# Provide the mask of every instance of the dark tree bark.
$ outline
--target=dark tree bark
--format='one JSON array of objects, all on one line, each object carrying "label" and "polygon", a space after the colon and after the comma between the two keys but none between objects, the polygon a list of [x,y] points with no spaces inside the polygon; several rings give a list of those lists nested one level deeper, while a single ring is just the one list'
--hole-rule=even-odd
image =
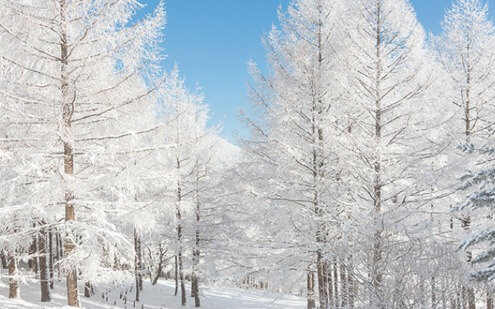
[{"label": "dark tree bark", "polygon": [[174,258],[175,266],[175,289],[174,296],[177,296],[178,292],[178,284],[179,280],[178,275],[178,261],[177,256],[176,254]]},{"label": "dark tree bark", "polygon": [[[200,257],[200,231],[199,227],[200,219],[200,206],[199,189],[200,188],[196,187],[195,194],[195,216],[196,221],[195,242],[195,246],[193,252],[193,263],[191,279],[191,293],[194,298],[195,302],[195,307],[200,307],[199,288],[199,280],[198,276]],[[197,186],[200,180],[198,174],[196,174],[196,184]]]},{"label": "dark tree bark", "polygon": [[435,277],[432,277],[431,280],[431,300],[432,308],[435,309],[437,304],[436,287],[436,282]]},{"label": "dark tree bark", "polygon": [[333,284],[335,281],[333,277],[332,266],[326,260],[324,263],[324,277],[323,275],[324,283],[324,287],[326,287],[327,299],[327,306],[331,308],[334,303],[335,296],[333,288]]},{"label": "dark tree bark", "polygon": [[348,285],[346,273],[347,273],[346,267],[342,264],[340,266],[340,281],[341,301],[341,306],[345,308],[348,304],[348,289],[347,285]]},{"label": "dark tree bark", "polygon": [[53,265],[54,261],[53,242],[53,234],[51,229],[48,233],[48,246],[49,250],[48,257],[49,270],[50,282],[50,288],[53,289],[54,287],[54,281],[53,283],[54,275],[54,270]]},{"label": "dark tree bark", "polygon": [[[176,214],[177,224],[176,228],[177,232],[177,259],[179,276],[181,293],[181,305],[185,307],[187,300],[185,285],[185,282],[183,264],[183,249],[182,216],[182,211],[181,207],[182,197],[182,184],[180,178],[177,183],[177,193]],[[181,161],[180,156],[176,158],[177,166],[176,166],[179,176],[181,169]],[[181,141],[178,135],[177,142]]]},{"label": "dark tree bark", "polygon": [[180,281],[181,295],[181,305],[184,306],[186,305],[186,294],[185,283],[183,265],[183,258],[182,253],[178,256],[179,272]]},{"label": "dark tree bark", "polygon": [[140,242],[139,237],[136,230],[134,228],[134,238],[135,260],[135,267],[134,271],[135,273],[136,297],[136,301],[140,301],[140,291],[142,291],[143,287],[142,271],[141,258],[141,253]]},{"label": "dark tree bark", "polygon": [[9,285],[9,298],[18,298],[19,294],[18,293],[19,286],[18,282],[16,278],[17,274],[17,267],[16,260],[14,254],[9,252],[8,255],[8,263]]},{"label": "dark tree bark", "polygon": [[339,288],[339,284],[338,279],[339,281],[338,270],[338,265],[336,261],[337,260],[334,260],[333,267],[333,279],[334,293],[334,297],[333,301],[331,298],[330,303],[333,303],[338,309],[340,301]]},{"label": "dark tree bark", "polygon": [[314,309],[316,308],[315,295],[315,285],[314,272],[310,271],[308,271],[307,276],[307,309]]},{"label": "dark tree bark", "polygon": [[159,279],[162,275],[164,265],[165,261],[164,257],[167,252],[167,250],[163,250],[162,246],[160,244],[159,246],[159,262],[157,268],[156,274],[154,278],[152,278],[152,285],[156,285]]},{"label": "dark tree bark", "polygon": [[323,259],[321,250],[319,249],[317,253],[317,264],[318,280],[318,284],[319,298],[320,308],[326,308],[329,306],[328,299],[329,301],[328,288],[328,278],[327,274],[326,263]]},{"label": "dark tree bark", "polygon": [[39,253],[39,264],[40,276],[41,298],[41,302],[50,302],[51,300],[49,284],[49,275],[47,259],[48,252],[47,247],[47,233],[45,228],[41,229],[38,239]]},{"label": "dark tree bark", "polygon": [[56,243],[56,247],[55,258],[57,262],[57,274],[58,280],[60,283],[61,278],[60,261],[60,260],[63,255],[63,245],[62,245],[60,233],[57,230],[55,236]]},{"label": "dark tree bark", "polygon": [[[38,237],[37,235],[32,238],[32,242],[29,249],[29,253],[31,257],[29,260],[28,264],[31,269],[34,273],[36,278],[38,278],[39,271],[38,262],[38,257],[39,253],[38,246]],[[35,226],[37,225],[33,224],[33,228],[37,227]]]},{"label": "dark tree bark", "polygon": [[[71,177],[74,173],[74,152],[72,140],[72,117],[74,112],[72,104],[72,99],[69,90],[69,70],[68,66],[69,60],[69,48],[67,38],[67,7],[66,0],[59,0],[61,25],[60,40],[60,59],[61,65],[60,70],[63,128],[64,134],[63,138],[64,160],[64,174]],[[78,282],[77,276],[78,272],[76,265],[70,265],[66,277],[68,306],[79,307]],[[70,226],[72,222],[76,221],[74,202],[74,194],[70,186],[65,186],[65,222]],[[64,243],[65,249],[65,257],[68,258],[74,253],[76,246],[75,240],[76,236],[69,233],[65,235]]]},{"label": "dark tree bark", "polygon": [[86,281],[85,284],[84,295],[86,298],[90,298],[93,294],[93,286],[90,281]]},{"label": "dark tree bark", "polygon": [[8,262],[7,255],[5,250],[4,250],[0,251],[0,252],[2,267],[4,269],[8,269]]}]

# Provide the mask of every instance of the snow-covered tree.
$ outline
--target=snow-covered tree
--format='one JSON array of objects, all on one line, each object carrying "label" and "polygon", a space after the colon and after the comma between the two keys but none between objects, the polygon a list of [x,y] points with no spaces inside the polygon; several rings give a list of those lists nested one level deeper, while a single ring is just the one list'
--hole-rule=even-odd
[{"label": "snow-covered tree", "polygon": [[[67,293],[69,306],[79,306],[77,283],[79,268],[83,276],[101,274],[92,280],[108,280],[111,273],[96,270],[104,266],[101,257],[107,255],[108,247],[128,248],[128,240],[108,221],[108,213],[115,210],[115,200],[110,192],[104,190],[112,181],[106,171],[114,169],[116,164],[111,159],[120,149],[104,146],[109,140],[123,138],[132,134],[118,127],[119,120],[126,107],[138,104],[154,90],[153,63],[159,59],[157,48],[164,22],[163,6],[159,5],[155,14],[133,23],[133,15],[141,5],[134,0],[112,1],[84,1],[72,2],[63,0],[44,3],[28,0],[15,2],[6,0],[0,2],[2,13],[0,24],[2,35],[15,44],[2,46],[1,55],[4,63],[15,68],[25,78],[11,79],[10,88],[2,88],[2,95],[13,102],[5,116],[11,122],[24,125],[24,129],[4,139],[5,143],[26,145],[34,150],[29,161],[33,165],[22,171],[22,178],[33,178],[30,195],[35,202],[30,207],[34,213],[35,207],[50,214],[46,222],[39,215],[30,218],[50,225],[46,228],[56,226],[64,236],[64,258],[62,263],[67,274]],[[139,78],[142,86],[132,87]],[[19,47],[14,53],[8,49],[13,46]]]},{"label": "snow-covered tree", "polygon": [[161,211],[163,217],[169,217],[170,212],[174,214],[175,228],[175,242],[174,249],[177,260],[177,270],[180,282],[181,298],[182,305],[186,305],[186,279],[187,265],[191,264],[191,293],[195,300],[195,306],[200,307],[199,289],[200,275],[200,260],[204,254],[201,249],[205,247],[204,241],[208,238],[206,226],[207,222],[203,216],[214,198],[212,194],[218,181],[218,159],[222,154],[217,153],[217,145],[221,140],[216,134],[216,130],[207,128],[208,112],[207,106],[203,102],[203,96],[198,92],[194,93],[187,89],[185,82],[180,76],[178,68],[176,66],[167,76],[165,84],[161,88],[159,98],[159,117],[164,122],[163,139],[169,147],[162,152],[164,162],[162,174],[168,180],[163,192],[165,205]]},{"label": "snow-covered tree", "polygon": [[[492,281],[495,277],[495,250],[493,247],[493,241],[495,237],[495,228],[491,222],[494,211],[495,203],[495,169],[488,165],[488,166],[469,173],[462,178],[463,184],[461,189],[466,190],[470,189],[472,191],[461,204],[455,208],[460,211],[468,211],[472,213],[482,213],[484,217],[488,216],[489,220],[484,220],[483,224],[478,225],[468,238],[464,240],[461,247],[464,249],[476,248],[475,255],[471,262],[474,264],[481,264],[481,267],[472,276],[481,281]],[[492,161],[491,157],[495,154],[495,147],[489,145],[475,150],[471,145],[464,148],[467,152],[472,153],[477,152],[488,157],[487,161]]]},{"label": "snow-covered tree", "polygon": [[[488,15],[488,5],[485,1],[475,0],[459,0],[454,2],[446,13],[443,23],[443,32],[441,36],[434,38],[434,43],[438,53],[438,57],[445,70],[450,91],[451,109],[450,129],[447,133],[452,141],[449,150],[449,174],[459,178],[466,173],[466,169],[473,170],[480,159],[476,154],[467,155],[456,148],[460,145],[467,147],[474,145],[480,147],[487,144],[487,140],[493,133],[493,121],[495,90],[495,81],[494,77],[495,69],[495,56],[493,47],[495,43],[495,29]],[[460,234],[468,234],[472,224],[472,211],[464,210],[453,215],[458,217],[461,224],[460,229],[452,218],[451,225],[453,237],[457,239],[467,237]],[[476,302],[474,289],[471,285],[468,289],[468,300],[470,308],[475,308]],[[461,202],[463,193],[454,195],[450,205]],[[472,253],[468,249],[467,258],[470,262]]]},{"label": "snow-covered tree", "polygon": [[[349,141],[347,145],[353,154],[350,164],[354,178],[349,185],[349,191],[356,205],[356,219],[358,223],[357,245],[362,247],[354,257],[365,262],[364,269],[371,275],[366,285],[371,288],[364,298],[369,300],[369,308],[384,308],[392,306],[401,287],[389,280],[394,276],[391,262],[392,256],[401,252],[399,244],[405,239],[418,236],[412,234],[410,229],[423,219],[418,215],[426,192],[430,191],[429,185],[421,175],[425,166],[422,160],[431,156],[435,151],[431,130],[438,124],[437,113],[433,108],[435,98],[431,89],[434,79],[430,58],[425,49],[425,34],[415,15],[412,7],[408,1],[398,0],[363,0],[347,5],[346,30],[349,49],[345,62],[350,73],[345,87],[350,94],[347,104],[355,107],[352,112],[353,126],[348,135]],[[359,276],[367,281],[365,273]]]},{"label": "snow-covered tree", "polygon": [[245,149],[259,166],[256,171],[259,179],[251,185],[256,195],[261,197],[267,212],[263,217],[277,221],[265,236],[275,237],[276,241],[272,246],[281,250],[279,266],[295,268],[307,274],[308,308],[314,308],[316,297],[315,287],[318,286],[320,307],[327,308],[331,297],[328,291],[332,284],[328,279],[332,271],[331,247],[340,234],[342,214],[339,187],[340,180],[339,134],[335,124],[345,116],[344,108],[341,104],[342,89],[338,80],[339,72],[338,52],[343,48],[339,45],[337,20],[340,10],[338,1],[301,0],[292,2],[286,14],[280,13],[280,30],[274,27],[265,40],[270,68],[269,76],[265,76],[252,65],[251,69],[255,84],[251,92],[252,100],[259,112],[259,118],[245,118],[253,133],[251,139],[247,141]]}]

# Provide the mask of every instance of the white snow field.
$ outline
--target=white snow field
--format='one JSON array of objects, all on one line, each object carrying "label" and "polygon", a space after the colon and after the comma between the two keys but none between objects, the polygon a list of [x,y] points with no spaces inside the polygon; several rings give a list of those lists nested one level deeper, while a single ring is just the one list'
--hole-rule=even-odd
[{"label": "white snow field", "polygon": [[[201,296],[201,308],[210,309],[265,309],[288,309],[305,308],[307,301],[302,297],[272,293],[263,291],[224,287],[202,287]],[[153,287],[147,280],[141,295],[141,302],[134,303],[134,292],[128,292],[127,303],[120,299],[121,292],[130,289],[125,286],[114,287],[108,294],[108,302],[101,297],[106,288],[99,288],[91,298],[85,298],[81,289],[80,299],[83,308],[93,309],[114,308],[163,309],[194,308],[194,299],[189,296],[189,286],[188,290],[188,303],[184,308],[180,304],[180,296],[173,296],[175,287],[173,281],[162,280]],[[64,283],[56,281],[55,288],[52,292],[52,303],[39,302],[40,296],[39,283],[22,283],[20,289],[21,299],[13,300],[7,298],[8,288],[7,283],[3,280],[0,284],[0,309],[36,308],[68,308],[64,288]],[[129,283],[129,287],[133,285]]]}]

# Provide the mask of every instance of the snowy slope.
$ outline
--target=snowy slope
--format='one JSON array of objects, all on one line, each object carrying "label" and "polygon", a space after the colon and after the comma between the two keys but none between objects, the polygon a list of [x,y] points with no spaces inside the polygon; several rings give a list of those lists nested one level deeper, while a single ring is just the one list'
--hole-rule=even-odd
[{"label": "snowy slope", "polygon": [[[81,295],[82,307],[99,309],[106,308],[133,308],[156,309],[195,308],[193,299],[188,297],[189,304],[185,307],[180,307],[180,297],[174,297],[174,281],[159,281],[158,285],[152,286],[149,282],[145,282],[145,286],[141,296],[142,302],[137,302],[134,308],[134,293],[124,286],[114,287],[108,294],[108,302],[101,297],[106,288],[99,288],[93,297],[89,299]],[[202,309],[234,309],[238,308],[261,309],[267,308],[274,309],[288,309],[305,308],[305,299],[300,297],[274,294],[262,291],[246,290],[236,288],[214,287],[204,287],[201,292]],[[52,297],[52,302],[47,305],[39,302],[40,293],[38,283],[25,283],[21,285],[20,293],[22,300],[11,300],[5,297],[9,291],[5,281],[0,286],[0,309],[36,308],[70,308],[65,306],[66,302],[63,282],[57,282]],[[119,296],[126,289],[128,293],[127,305]],[[129,283],[129,288],[133,285]]]}]

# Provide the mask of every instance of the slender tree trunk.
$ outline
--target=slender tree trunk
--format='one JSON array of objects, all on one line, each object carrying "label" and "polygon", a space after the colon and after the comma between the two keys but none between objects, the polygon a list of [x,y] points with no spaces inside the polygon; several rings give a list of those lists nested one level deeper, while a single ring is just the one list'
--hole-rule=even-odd
[{"label": "slender tree trunk", "polygon": [[348,292],[348,300],[349,306],[350,308],[354,308],[354,302],[356,290],[352,272],[351,271],[352,268],[348,268],[347,280]]},{"label": "slender tree trunk", "polygon": [[[465,118],[465,131],[466,143],[470,144],[471,133],[474,128],[477,119],[474,119],[473,123],[471,123],[472,119],[471,110],[472,106],[471,97],[471,88],[472,84],[471,77],[471,67],[469,63],[467,63],[466,95]],[[473,287],[467,287],[467,300],[469,309],[476,309],[476,302],[475,295]],[[471,218],[468,216],[464,218],[463,217],[462,222],[463,228],[468,231],[470,230]],[[467,259],[469,263],[472,259],[472,252],[468,251],[467,253]],[[468,54],[470,48],[468,44]]]},{"label": "slender tree trunk", "polygon": [[[179,277],[180,281],[181,297],[181,305],[185,307],[187,299],[185,285],[183,263],[183,249],[182,218],[182,211],[181,207],[182,199],[182,185],[180,177],[181,169],[181,160],[178,155],[176,159],[177,165],[177,169],[179,177],[177,184],[177,194],[176,213],[177,227],[176,225],[177,235],[177,257]],[[180,140],[179,131],[177,131],[177,144]]]},{"label": "slender tree trunk", "polygon": [[135,260],[135,270],[134,268],[135,276],[135,280],[136,292],[135,290],[136,298],[135,296],[136,301],[140,301],[140,292],[142,289],[142,283],[141,264],[140,249],[139,238],[136,229],[134,229],[134,238]]},{"label": "slender tree trunk", "polygon": [[159,246],[159,250],[160,258],[159,263],[157,269],[156,275],[152,280],[152,285],[156,285],[158,281],[162,274],[163,270],[164,257],[165,253],[164,253],[162,248],[160,244]]},{"label": "slender tree trunk", "polygon": [[314,309],[316,308],[315,297],[315,293],[314,295],[315,290],[314,287],[315,285],[314,272],[310,271],[308,271],[307,276],[307,309]]},{"label": "slender tree trunk", "polygon": [[471,309],[476,309],[476,299],[474,289],[473,287],[469,287],[467,288],[467,292],[468,308]]},{"label": "slender tree trunk", "polygon": [[183,256],[181,250],[178,255],[179,273],[180,282],[181,296],[181,305],[184,306],[186,305],[186,294],[185,283],[183,265]]},{"label": "slender tree trunk", "polygon": [[375,121],[375,134],[376,156],[374,164],[374,174],[373,192],[374,212],[373,225],[374,229],[373,242],[372,272],[373,302],[373,307],[384,308],[382,290],[382,286],[383,276],[381,266],[383,251],[383,235],[381,218],[382,206],[382,164],[379,146],[382,138],[382,96],[381,92],[382,68],[382,52],[381,48],[382,44],[382,12],[381,1],[377,0],[377,16],[376,39],[376,57],[377,61],[375,87],[375,113],[374,117]]},{"label": "slender tree trunk", "polygon": [[432,277],[431,280],[431,307],[432,309],[436,309],[437,307],[437,301],[436,290],[436,286],[435,277]]},{"label": "slender tree trunk", "polygon": [[[196,226],[195,237],[195,247],[193,251],[193,262],[191,280],[191,291],[195,301],[195,307],[200,307],[199,288],[199,280],[198,276],[200,257],[200,208],[201,204],[200,203],[198,183],[199,183],[199,176],[200,175],[196,174],[195,207]],[[196,173],[199,173],[197,166]]]},{"label": "slender tree trunk", "polygon": [[84,295],[86,298],[90,298],[92,296],[93,292],[93,287],[91,282],[90,281],[86,281],[85,284]]},{"label": "slender tree trunk", "polygon": [[[426,308],[426,300],[427,300],[426,296],[427,294],[425,286],[425,280],[422,276],[419,280],[419,286],[420,298],[419,303],[421,308]],[[405,298],[401,297],[401,303],[404,304],[404,299]],[[402,306],[404,306],[403,304]]]},{"label": "slender tree trunk", "polygon": [[186,296],[185,281],[184,277],[183,260],[182,247],[179,251],[178,255],[179,273],[180,282],[181,296],[181,305],[184,306],[186,305]]},{"label": "slender tree trunk", "polygon": [[321,82],[324,77],[321,74],[324,61],[323,33],[322,32],[324,24],[323,17],[323,13],[321,1],[318,4],[317,39],[317,51],[318,71],[316,77],[316,82],[318,86],[312,98],[311,115],[311,131],[313,148],[312,150],[313,186],[314,193],[313,200],[313,204],[315,215],[317,222],[316,242],[318,247],[316,259],[320,308],[325,309],[330,306],[332,285],[331,284],[331,265],[324,256],[323,248],[327,241],[326,237],[327,229],[325,219],[326,209],[323,209],[324,205],[321,204],[321,181],[326,178],[324,167],[326,160],[322,150],[325,143],[323,130],[321,120],[325,104],[323,101],[323,94],[325,90],[321,89]]},{"label": "slender tree trunk", "polygon": [[17,279],[17,266],[16,259],[13,253],[9,252],[8,255],[8,264],[9,286],[9,298],[18,298],[19,296],[19,285]]},{"label": "slender tree trunk", "polygon": [[461,309],[462,307],[462,301],[461,288],[459,288],[461,287],[457,288],[457,293],[456,297],[457,296],[455,300],[456,307],[457,309]]},{"label": "slender tree trunk", "polygon": [[174,296],[177,296],[178,292],[179,283],[178,272],[178,259],[176,254],[174,258],[175,266],[175,289]]},{"label": "slender tree trunk", "polygon": [[63,255],[61,239],[60,233],[57,230],[55,235],[56,245],[56,253],[55,257],[57,262],[57,276],[59,283],[61,279],[61,277],[60,260]]},{"label": "slender tree trunk", "polygon": [[486,309],[494,309],[494,305],[492,295],[488,292],[487,291],[486,305]]},{"label": "slender tree trunk", "polygon": [[346,273],[346,268],[342,263],[340,266],[340,282],[341,300],[341,304],[344,309],[348,304],[348,289],[347,285],[348,285]]},{"label": "slender tree trunk", "polygon": [[327,272],[325,268],[325,262],[323,259],[321,249],[318,249],[317,254],[317,264],[318,280],[318,284],[319,298],[320,308],[327,308],[328,306],[328,285],[325,284],[325,280],[324,277],[327,277]]},{"label": "slender tree trunk", "polygon": [[324,263],[324,286],[326,287],[327,293],[327,304],[330,309],[333,305],[334,306],[335,297],[334,288],[333,290],[334,284],[333,286],[334,281],[332,267],[332,265],[326,261]]},{"label": "slender tree trunk", "polygon": [[334,260],[333,267],[333,274],[334,298],[334,304],[335,308],[338,308],[341,300],[340,299],[339,289],[338,288],[339,284],[338,279],[339,279],[338,272],[338,265],[336,261],[337,260]]},{"label": "slender tree trunk", "polygon": [[5,250],[1,250],[3,251],[0,251],[2,267],[2,269],[8,269],[8,262],[7,255]]},{"label": "slender tree trunk", "polygon": [[141,238],[139,237],[138,236],[137,243],[139,266],[139,287],[140,291],[143,291],[144,286],[143,282],[143,274],[142,272],[144,268],[142,254],[142,247]]},{"label": "slender tree trunk", "polygon": [[50,231],[48,233],[48,243],[49,251],[48,258],[49,256],[48,262],[49,266],[50,286],[51,289],[55,288],[54,287],[54,270],[53,265],[54,261],[53,242],[53,234],[51,228]]},{"label": "slender tree trunk", "polygon": [[[74,108],[69,90],[69,79],[68,58],[69,52],[67,38],[67,9],[66,0],[59,0],[61,24],[60,46],[61,54],[60,58],[61,64],[61,82],[63,129],[62,136],[64,152],[64,172],[68,179],[74,175],[74,154],[72,132],[72,117],[74,112]],[[76,238],[72,229],[72,224],[76,219],[74,205],[74,195],[72,185],[66,183],[64,187],[65,193],[65,221],[67,225],[67,232],[64,240],[65,250],[65,256],[69,261],[75,250],[76,246],[75,240]],[[67,271],[67,297],[69,306],[80,307],[79,300],[77,276],[78,271],[76,266],[72,262]],[[70,179],[64,181],[71,181]]]},{"label": "slender tree trunk", "polygon": [[[29,253],[31,257],[29,262],[29,266],[34,273],[35,274],[35,278],[38,278],[39,271],[38,262],[39,262],[38,258],[39,254],[38,245],[38,236],[36,235],[34,236],[33,236],[31,245],[29,251]],[[33,224],[33,228],[37,227],[35,226],[37,225]]]},{"label": "slender tree trunk", "polygon": [[50,302],[51,300],[49,284],[50,281],[48,268],[47,257],[48,252],[47,249],[47,243],[46,239],[47,237],[47,233],[44,227],[40,232],[38,239],[39,253],[39,264],[40,276],[41,298],[41,302]]},{"label": "slender tree trunk", "polygon": [[192,276],[191,280],[191,286],[192,296],[194,297],[195,303],[195,307],[200,307],[199,288],[198,283],[198,279],[196,276]]}]

